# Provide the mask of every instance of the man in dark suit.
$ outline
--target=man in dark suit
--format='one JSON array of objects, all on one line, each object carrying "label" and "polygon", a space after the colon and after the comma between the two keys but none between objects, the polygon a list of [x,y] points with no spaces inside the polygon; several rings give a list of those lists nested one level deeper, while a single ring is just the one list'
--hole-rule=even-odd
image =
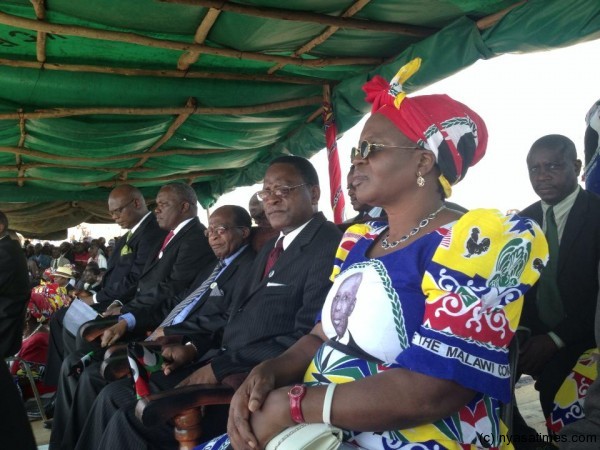
[{"label": "man in dark suit", "polygon": [[[161,188],[156,199],[157,206],[155,210],[156,219],[161,228],[169,231],[162,243],[158,243],[153,257],[149,258],[139,278],[134,299],[123,305],[113,302],[104,315],[117,315],[128,323],[132,330],[135,325],[134,311],[150,311],[169,299],[182,293],[190,287],[198,272],[214,262],[215,257],[204,234],[205,228],[197,219],[197,196],[191,187],[182,183],[171,183]],[[95,381],[94,371],[84,371],[78,380],[68,376],[71,367],[87,351],[76,351],[64,359],[61,367],[50,444],[50,448],[70,448],[74,444],[70,441],[77,438],[90,405],[100,388]]]},{"label": "man in dark suit", "polygon": [[[117,241],[114,251],[108,261],[108,267],[97,294],[82,291],[78,292],[78,297],[102,313],[112,301],[118,301],[124,305],[134,297],[140,276],[147,261],[155,255],[167,232],[159,227],[155,217],[148,209],[142,193],[132,185],[122,185],[112,189],[108,199],[108,209],[111,216],[122,229],[129,229],[127,233]],[[76,347],[76,338],[62,324],[67,308],[58,310],[50,324],[49,346],[45,376],[45,382],[53,386],[57,385],[61,365],[65,356],[73,352]]]},{"label": "man in dark suit", "polygon": [[[320,190],[316,171],[307,159],[294,156],[284,156],[272,161],[265,175],[263,189],[258,194],[264,203],[266,214],[272,227],[280,231],[280,236],[266,244],[257,257],[254,265],[246,280],[234,293],[230,319],[225,327],[222,344],[218,350],[208,355],[200,355],[195,362],[186,355],[172,355],[173,361],[162,374],[152,377],[154,390],[164,390],[179,385],[207,383],[212,384],[220,383],[240,374],[246,374],[257,364],[282,353],[301,337],[311,330],[331,285],[329,278],[336,249],[342,233],[317,210]],[[130,449],[147,448],[151,441],[153,448],[173,447],[172,427],[148,429],[141,425],[134,416],[135,400],[130,396],[126,403],[121,393],[124,384],[113,383],[101,392],[93,407],[102,410],[105,417],[110,418],[101,439],[96,429],[92,439],[80,440],[76,449],[93,448]],[[228,416],[210,411],[203,423],[204,434],[212,435],[223,432]]]},{"label": "man in dark suit", "polygon": [[[598,264],[600,260],[600,197],[579,187],[577,181],[582,162],[578,160],[574,143],[563,135],[549,135],[536,140],[526,158],[532,187],[541,200],[524,209],[520,215],[534,219],[542,225],[548,241],[550,255],[539,281],[526,295],[520,328],[530,335],[522,345],[519,360],[519,371],[534,376],[544,415],[548,416],[552,410],[555,394],[580,355],[586,350],[595,346],[594,333],[594,321],[599,284],[598,279]],[[516,416],[516,426],[521,420]]]},{"label": "man in dark suit", "polygon": [[[15,355],[19,350],[21,344],[25,312],[30,293],[27,264],[23,251],[18,242],[11,239],[8,235],[8,220],[5,214],[0,211],[0,353],[3,359]],[[34,450],[36,446],[20,395],[5,363],[0,363],[0,395],[2,399],[2,405],[0,409],[0,433],[3,447],[17,449]]]},{"label": "man in dark suit", "polygon": [[[192,357],[203,355],[211,349],[219,348],[224,327],[229,317],[232,295],[235,286],[243,280],[250,269],[256,255],[249,243],[251,220],[247,210],[238,206],[224,206],[214,211],[210,218],[207,232],[210,245],[218,260],[217,264],[201,271],[185,296],[180,296],[170,299],[151,311],[142,310],[131,312],[135,319],[134,331],[153,331],[150,339],[176,335],[183,336],[183,343],[166,347],[163,353],[168,360],[172,354],[188,354]],[[93,394],[85,397],[90,401],[87,409],[78,408],[82,411],[88,411],[97,392],[108,383],[99,375],[99,363],[85,368],[88,379],[95,384]],[[127,333],[127,322],[123,320],[103,333],[102,340],[103,347],[113,344]],[[123,397],[128,400],[136,398],[129,380],[125,380]],[[93,409],[89,416],[93,418],[102,417],[102,413]],[[65,436],[63,442],[72,441],[76,436],[71,437]],[[82,388],[77,392],[80,396],[84,395]],[[96,441],[91,437],[90,443]],[[83,440],[88,441],[84,434]]]}]

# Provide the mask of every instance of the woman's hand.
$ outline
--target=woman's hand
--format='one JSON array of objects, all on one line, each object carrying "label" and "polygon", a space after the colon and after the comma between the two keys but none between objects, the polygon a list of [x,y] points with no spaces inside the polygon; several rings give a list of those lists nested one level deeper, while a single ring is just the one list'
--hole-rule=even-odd
[{"label": "woman's hand", "polygon": [[233,439],[231,434],[229,435],[232,445],[235,450],[254,450],[263,449],[272,438],[285,429],[295,425],[290,416],[289,407],[289,399],[287,393],[290,387],[286,387],[271,391],[262,404],[261,408],[251,413],[250,418],[250,425],[253,435],[248,439]]},{"label": "woman's hand", "polygon": [[272,372],[268,370],[268,366],[264,363],[255,367],[248,376],[244,382],[235,393],[230,404],[228,427],[228,434],[235,450],[245,448],[257,448],[258,441],[250,425],[250,415],[260,409],[268,395],[275,387],[275,380]]}]

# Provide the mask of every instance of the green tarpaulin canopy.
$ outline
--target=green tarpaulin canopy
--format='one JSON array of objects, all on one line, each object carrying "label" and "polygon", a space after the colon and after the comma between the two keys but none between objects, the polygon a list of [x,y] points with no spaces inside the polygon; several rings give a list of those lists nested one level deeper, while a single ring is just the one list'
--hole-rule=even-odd
[{"label": "green tarpaulin canopy", "polygon": [[349,130],[368,110],[360,86],[376,72],[389,79],[401,65],[417,55],[423,59],[422,69],[408,82],[407,90],[415,90],[447,76],[477,61],[509,52],[537,51],[600,38],[600,0],[285,0],[218,1],[214,0],[94,0],[14,0],[0,2],[0,209],[8,214],[12,228],[34,238],[81,223],[109,221],[105,201],[112,187],[120,183],[134,183],[151,199],[162,184],[177,180],[192,184],[204,208],[211,205],[221,194],[237,186],[253,184],[262,178],[267,162],[283,153],[310,156],[325,146],[321,108],[325,94],[330,92],[339,133]]}]

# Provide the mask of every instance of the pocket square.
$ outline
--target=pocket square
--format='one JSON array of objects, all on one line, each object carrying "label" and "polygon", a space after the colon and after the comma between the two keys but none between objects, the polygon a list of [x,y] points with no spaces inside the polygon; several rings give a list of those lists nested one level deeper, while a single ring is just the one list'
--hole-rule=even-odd
[{"label": "pocket square", "polygon": [[271,287],[286,286],[285,284],[278,283],[272,282],[268,282],[267,285],[267,287]]}]

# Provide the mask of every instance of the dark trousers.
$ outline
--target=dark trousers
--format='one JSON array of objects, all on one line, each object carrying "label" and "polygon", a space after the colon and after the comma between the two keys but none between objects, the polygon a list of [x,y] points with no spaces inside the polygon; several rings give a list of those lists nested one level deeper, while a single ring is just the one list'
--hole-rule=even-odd
[{"label": "dark trousers", "polygon": [[89,365],[78,378],[67,375],[71,366],[77,362],[86,352],[76,351],[65,358],[61,367],[49,448],[53,450],[72,450],[75,446],[90,410],[98,394],[107,383],[99,373],[100,362],[96,361]]},{"label": "dark trousers", "polygon": [[2,398],[0,410],[0,424],[1,448],[20,450],[37,450],[31,427],[29,423],[21,397],[6,364],[2,361],[0,364],[0,397]]},{"label": "dark trousers", "polygon": [[[115,381],[103,389],[94,403],[75,450],[109,449],[113,450],[158,449],[177,449],[177,443],[174,438],[173,427],[167,424],[150,428],[143,425],[135,416],[136,396],[130,379]],[[206,410],[203,425],[204,436],[209,439],[225,432],[228,412],[228,406],[219,405]],[[161,372],[156,372],[150,376],[150,388],[153,393],[171,389],[195,370],[198,366],[194,366],[178,370],[167,377]]]}]

